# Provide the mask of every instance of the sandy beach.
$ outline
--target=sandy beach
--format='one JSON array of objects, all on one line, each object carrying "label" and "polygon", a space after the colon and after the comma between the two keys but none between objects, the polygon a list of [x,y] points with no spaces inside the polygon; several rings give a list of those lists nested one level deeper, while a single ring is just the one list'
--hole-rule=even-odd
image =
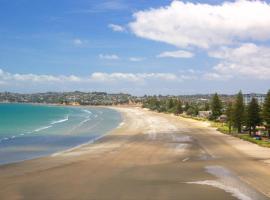
[{"label": "sandy beach", "polygon": [[88,200],[128,200],[174,200],[178,199],[189,200],[199,199],[204,200],[216,199],[223,200],[237,199],[248,200],[270,199],[270,149],[264,148],[218,132],[213,128],[209,127],[207,123],[165,114],[152,112],[141,108],[133,107],[112,107],[122,113],[124,120],[119,127],[94,143],[85,145],[66,151],[57,153],[47,157],[6,165],[0,166],[0,200],[6,200],[24,199],[29,200],[73,199]]}]

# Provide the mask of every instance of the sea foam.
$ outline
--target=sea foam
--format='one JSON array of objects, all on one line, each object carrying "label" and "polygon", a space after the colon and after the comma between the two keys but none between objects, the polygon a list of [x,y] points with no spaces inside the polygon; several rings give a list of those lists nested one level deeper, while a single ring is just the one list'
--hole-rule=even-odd
[{"label": "sea foam", "polygon": [[58,124],[58,123],[62,123],[69,120],[69,115],[68,115],[63,119],[62,119],[55,121],[51,122],[51,125]]},{"label": "sea foam", "polygon": [[51,126],[47,126],[41,127],[39,128],[34,130],[33,132],[39,132],[46,129],[53,127],[50,125]]},{"label": "sea foam", "polygon": [[92,114],[92,112],[88,110],[84,109],[83,111],[89,114]]}]

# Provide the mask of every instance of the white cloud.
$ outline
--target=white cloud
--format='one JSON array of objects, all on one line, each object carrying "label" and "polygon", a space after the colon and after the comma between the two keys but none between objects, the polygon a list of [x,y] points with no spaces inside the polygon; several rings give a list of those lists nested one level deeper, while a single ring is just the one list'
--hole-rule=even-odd
[{"label": "white cloud", "polygon": [[[0,89],[3,91],[27,92],[58,91],[71,91],[75,90],[88,91],[98,91],[117,92],[124,91],[129,93],[142,95],[146,93],[150,94],[159,94],[157,93],[168,94],[173,93],[178,94],[188,92],[194,93],[198,92],[199,87],[199,91],[210,92],[213,90],[219,89],[223,86],[218,84],[222,81],[234,77],[227,73],[221,73],[215,70],[209,72],[190,69],[182,70],[176,73],[123,73],[121,72],[113,73],[95,72],[87,76],[65,75],[28,74],[10,73],[0,69]],[[238,78],[235,78],[227,83],[232,85],[233,91],[234,91],[236,84],[240,90],[239,85],[237,85]],[[268,82],[264,82],[264,87],[260,87],[260,91],[267,89],[268,85],[269,80],[264,79],[260,81],[268,81]],[[252,88],[257,88],[253,85],[243,85],[242,89],[246,87],[249,91]],[[212,81],[216,81],[217,85],[210,82]],[[208,88],[204,85],[208,83]],[[260,84],[261,82],[255,82]]]},{"label": "white cloud", "polygon": [[233,48],[223,47],[218,50],[210,52],[209,56],[222,60],[214,67],[214,72],[222,76],[228,76],[235,77],[237,76],[242,78],[249,78],[251,77],[255,79],[266,79],[270,80],[270,47],[258,46],[251,43],[246,43],[248,44],[243,44],[237,48]]},{"label": "white cloud", "polygon": [[108,82],[109,81],[119,81],[138,82],[142,82],[148,80],[154,79],[171,81],[176,80],[177,80],[177,76],[171,73],[109,73],[111,74],[107,73],[96,72],[91,75],[90,79],[96,81]]},{"label": "white cloud", "polygon": [[203,79],[211,81],[214,80],[220,81],[220,80],[224,81],[229,79],[233,77],[232,76],[228,74],[222,74],[214,72],[206,72],[202,74],[202,77]]},{"label": "white cloud", "polygon": [[122,26],[114,24],[110,24],[107,26],[113,30],[113,31],[118,32],[124,32],[125,30],[126,29]]},{"label": "white cloud", "polygon": [[187,51],[179,50],[177,51],[167,51],[162,53],[157,56],[157,57],[162,58],[166,57],[177,58],[190,58],[194,56],[193,53]]},{"label": "white cloud", "polygon": [[139,62],[145,60],[145,58],[137,57],[130,57],[129,60],[133,62]]},{"label": "white cloud", "polygon": [[233,2],[225,2],[219,5],[174,1],[169,6],[137,12],[134,15],[134,21],[129,24],[130,28],[137,36],[174,45],[178,47],[182,47],[195,46],[203,48],[208,48],[217,45],[225,45],[232,44],[236,42],[244,42],[250,40],[250,39],[264,41],[270,39],[270,4],[263,1],[253,1],[240,0]]},{"label": "white cloud", "polygon": [[118,55],[112,54],[100,54],[99,57],[100,59],[111,60],[119,60],[120,59]]},{"label": "white cloud", "polygon": [[82,78],[72,75],[68,76],[60,75],[59,76],[47,75],[27,74],[17,74],[19,73],[12,74],[8,72],[6,72],[1,69],[0,70],[0,81],[1,81],[7,84],[20,83],[24,83],[22,82],[28,83],[32,82],[33,83],[52,83],[71,82],[79,82],[84,80]]},{"label": "white cloud", "polygon": [[26,74],[20,74],[16,73],[14,74],[4,71],[0,68],[0,83],[9,85],[20,84],[34,84],[32,85],[39,84],[59,84],[82,83],[106,82],[112,82],[112,81],[121,83],[122,81],[129,82],[133,82],[138,83],[146,81],[157,80],[176,81],[179,77],[172,73],[115,73],[109,73],[95,72],[87,76],[82,76],[68,75],[70,76],[62,75],[56,75],[58,76],[50,75]]},{"label": "white cloud", "polygon": [[100,4],[99,2],[94,4],[92,7],[84,9],[76,10],[74,10],[67,13],[76,14],[80,13],[79,14],[96,13],[101,13],[111,11],[120,11],[129,9],[129,4],[126,3],[126,2],[115,0],[111,1],[107,0],[109,1],[100,1]]},{"label": "white cloud", "polygon": [[76,45],[80,46],[81,44],[82,46],[83,42],[81,39],[77,38],[73,40],[73,44]]},{"label": "white cloud", "polygon": [[95,8],[97,9],[106,10],[125,10],[129,8],[129,5],[121,1],[115,0],[113,1],[109,0],[111,1],[106,1],[99,4],[97,4]]}]

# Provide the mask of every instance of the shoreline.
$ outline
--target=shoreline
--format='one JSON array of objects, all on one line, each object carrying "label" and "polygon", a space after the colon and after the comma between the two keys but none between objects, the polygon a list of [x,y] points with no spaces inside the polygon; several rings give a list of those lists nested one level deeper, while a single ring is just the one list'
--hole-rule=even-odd
[{"label": "shoreline", "polygon": [[[101,139],[112,132],[119,128],[119,126],[123,123],[124,119],[124,117],[122,113],[111,107],[101,106],[74,106],[64,105],[60,105],[58,106],[69,107],[80,109],[95,108],[100,108],[113,110],[117,112],[120,116],[120,121],[117,125],[117,126],[108,131],[105,132],[101,135],[82,143],[66,149],[60,150],[55,152],[42,155],[38,155],[23,159],[21,159],[14,161],[4,163],[0,164],[0,167],[4,166],[15,165],[25,162],[33,160],[42,159],[48,157],[53,157],[57,155],[59,155],[63,153],[72,151],[80,148],[81,147],[92,144]],[[52,104],[32,104],[32,103],[28,105],[48,106],[57,106],[59,105]],[[24,103],[15,103],[18,104],[26,104]]]},{"label": "shoreline", "polygon": [[[235,136],[221,132],[216,127],[212,126],[210,121],[204,120],[198,120],[193,118],[174,115],[166,113],[160,113],[162,114],[178,118],[181,117],[182,119],[200,123],[202,127],[206,127],[210,129],[214,129],[218,134],[221,134],[227,136],[228,138],[235,139],[234,141],[229,139],[225,142],[229,142],[234,148],[240,149],[239,150],[244,152],[248,155],[255,158],[261,159],[265,159],[263,162],[270,165],[270,148],[261,146],[259,145]],[[64,150],[46,155],[40,156],[13,162],[10,163],[0,164],[0,167],[7,165],[9,165],[18,164],[22,162],[45,158],[48,157],[53,157],[66,153],[74,151],[97,142],[103,138],[112,134],[114,134],[114,132],[118,132],[117,128],[118,129],[121,128],[123,124],[126,124],[125,120],[126,120],[125,114],[118,109],[121,108],[134,108],[145,109],[140,107],[136,106],[127,106],[129,105],[121,106],[80,106],[62,105],[65,106],[79,108],[79,107],[84,108],[102,108],[114,110],[118,112],[121,116],[121,120],[118,125],[118,126],[98,137],[90,140],[86,142]],[[245,147],[250,145],[257,150],[256,151],[255,153],[254,150],[245,151],[249,148]],[[157,112],[146,109],[147,111],[155,113]],[[53,104],[40,104],[43,105],[55,105]],[[261,153],[257,153],[262,151],[263,155],[258,155]],[[266,154],[264,150],[268,151],[266,152]]]},{"label": "shoreline", "polygon": [[[156,199],[169,200],[182,198],[187,199],[207,199],[234,200],[246,197],[253,199],[270,199],[270,177],[269,166],[248,156],[244,150],[236,148],[240,139],[235,138],[231,139],[227,136],[202,123],[192,120],[165,114],[148,111],[138,107],[112,107],[124,116],[123,121],[114,129],[101,138],[90,144],[86,144],[74,149],[57,155],[40,158],[6,166],[0,166],[0,199],[7,199],[96,199],[126,199],[130,197],[134,199]],[[228,179],[224,177],[224,173],[232,174]],[[238,139],[234,145],[230,142],[234,141]],[[252,150],[253,146],[247,145]]]},{"label": "shoreline", "polygon": [[122,120],[118,125],[118,126],[109,131],[102,135],[87,142],[73,147],[62,151],[56,152],[50,155],[47,156],[52,157],[58,156],[62,154],[68,153],[73,151],[95,143],[96,142],[97,142],[103,138],[111,134],[116,131],[117,131],[117,129],[121,128],[122,124],[125,123],[122,114],[121,116]]}]

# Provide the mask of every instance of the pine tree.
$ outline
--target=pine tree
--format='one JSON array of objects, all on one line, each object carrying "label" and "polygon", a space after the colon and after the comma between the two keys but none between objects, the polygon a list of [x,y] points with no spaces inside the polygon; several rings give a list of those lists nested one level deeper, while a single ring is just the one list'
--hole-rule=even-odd
[{"label": "pine tree", "polygon": [[268,136],[270,139],[270,90],[269,90],[265,99],[265,101],[263,105],[263,119],[265,123],[266,128],[268,132]]},{"label": "pine tree", "polygon": [[209,111],[210,109],[209,103],[207,101],[204,105],[204,109],[205,111]]},{"label": "pine tree", "polygon": [[212,99],[211,105],[211,109],[212,113],[211,118],[212,119],[216,120],[222,113],[222,104],[217,93],[215,93]]},{"label": "pine tree", "polygon": [[178,99],[175,111],[175,115],[176,113],[177,115],[182,113],[183,111],[182,106],[182,102],[179,100]]},{"label": "pine tree", "polygon": [[236,129],[237,127],[238,133],[241,133],[242,129],[242,126],[244,122],[245,116],[245,108],[243,100],[243,95],[241,91],[237,94],[236,101],[233,107],[233,124]]},{"label": "pine tree", "polygon": [[233,106],[232,102],[229,102],[227,106],[226,112],[227,118],[227,123],[229,128],[229,132],[230,134],[232,129],[233,115]]},{"label": "pine tree", "polygon": [[187,112],[189,110],[190,106],[188,102],[185,102],[185,105],[184,110]]},{"label": "pine tree", "polygon": [[168,111],[174,107],[174,102],[172,98],[171,98],[167,100],[167,111]]},{"label": "pine tree", "polygon": [[247,125],[249,128],[249,132],[251,136],[251,132],[252,130],[254,134],[256,130],[256,126],[260,124],[261,123],[260,110],[259,103],[258,105],[257,99],[253,98],[252,99],[247,108]]},{"label": "pine tree", "polygon": [[190,113],[190,115],[195,116],[197,116],[199,112],[199,108],[197,104],[196,103],[192,103],[189,108],[188,113]]}]

